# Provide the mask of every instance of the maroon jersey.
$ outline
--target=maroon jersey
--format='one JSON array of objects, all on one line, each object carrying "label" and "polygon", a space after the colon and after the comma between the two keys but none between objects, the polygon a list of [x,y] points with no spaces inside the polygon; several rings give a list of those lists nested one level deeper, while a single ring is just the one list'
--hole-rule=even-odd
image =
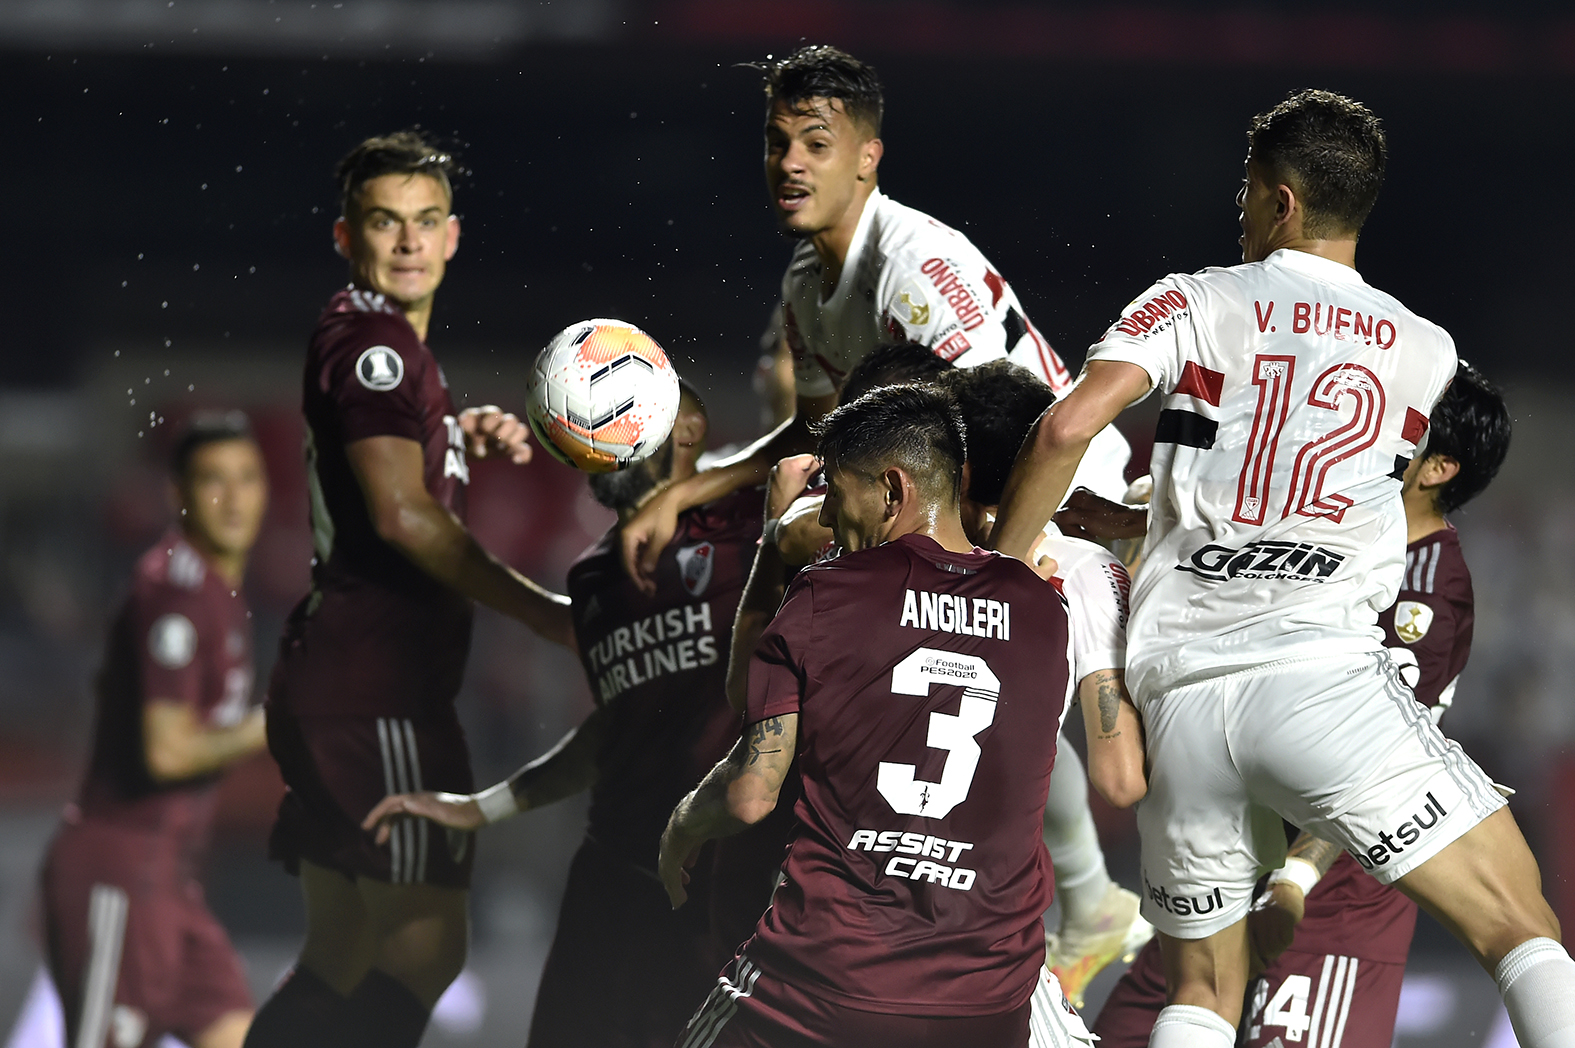
[{"label": "maroon jersey", "polygon": [[589,833],[600,844],[638,866],[654,871],[661,834],[676,803],[729,751],[739,736],[740,720],[727,701],[725,681],[733,619],[762,529],[762,491],[751,487],[680,515],[677,531],[657,562],[655,595],[648,596],[632,583],[621,565],[618,528],[612,529],[571,567],[567,580],[581,659],[596,703],[609,713],[590,810]]},{"label": "maroon jersey", "polygon": [[253,677],[250,613],[241,594],[215,572],[178,532],[171,532],[138,560],[130,593],[111,627],[107,651],[97,682],[95,744],[78,802],[84,820],[106,820],[127,828],[154,831],[193,851],[204,845],[213,810],[216,774],[174,784],[156,784],[147,770],[142,724],[144,706],[156,700],[190,705],[200,725],[213,728],[233,726],[242,720],[249,706]]},{"label": "maroon jersey", "polygon": [[1041,838],[1042,816],[1070,672],[1066,612],[1058,595],[1021,562],[988,552],[950,553],[928,538],[912,535],[811,568],[799,574],[754,654],[747,722],[798,712],[798,760],[803,782],[797,831],[784,866],[785,879],[742,954],[763,971],[827,1000],[867,1011],[930,1016],[1005,1014],[1029,999],[1044,958],[1042,915],[1051,898],[1051,866]]},{"label": "maroon jersey", "polygon": [[302,686],[274,689],[269,701],[282,704],[294,715],[418,716],[451,702],[458,691],[468,650],[473,609],[469,599],[431,578],[377,535],[346,452],[346,444],[370,437],[393,436],[416,441],[423,449],[425,486],[435,499],[463,521],[468,473],[463,437],[441,368],[400,311],[378,294],[349,288],[336,294],[320,319],[309,346],[304,378],[304,405],[314,546],[313,591],[294,611],[285,638],[285,658],[306,660],[294,669]]}]

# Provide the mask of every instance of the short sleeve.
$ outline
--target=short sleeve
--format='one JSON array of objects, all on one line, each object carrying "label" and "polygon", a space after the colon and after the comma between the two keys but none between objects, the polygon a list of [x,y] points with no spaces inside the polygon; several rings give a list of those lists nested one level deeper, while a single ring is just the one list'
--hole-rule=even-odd
[{"label": "short sleeve", "polygon": [[425,366],[425,351],[403,318],[380,314],[355,314],[343,334],[338,337],[326,361],[322,377],[323,387],[338,414],[345,443],[376,436],[396,436],[418,441],[423,440],[421,385],[422,370]]},{"label": "short sleeve", "polygon": [[1077,682],[1100,670],[1124,669],[1126,661],[1127,622],[1130,579],[1124,566],[1112,556],[1102,554],[1083,558],[1063,580],[1063,586],[1072,608],[1069,618],[1075,662],[1074,672]]},{"label": "short sleeve", "polygon": [[800,712],[807,675],[804,666],[804,658],[810,647],[813,621],[813,591],[810,579],[801,574],[790,588],[782,606],[765,631],[757,645],[751,661],[745,723],[753,723],[772,717]]},{"label": "short sleeve", "polygon": [[162,587],[139,595],[132,619],[140,673],[142,702],[173,701],[199,708],[203,695],[204,665],[206,655],[200,625],[205,620],[198,594]]},{"label": "short sleeve", "polygon": [[1086,360],[1126,362],[1142,367],[1148,374],[1153,388],[1167,394],[1175,387],[1185,360],[1189,358],[1189,345],[1193,338],[1193,312],[1199,289],[1177,275],[1171,275],[1153,285],[1126,307],[1122,315],[1088,351]]}]

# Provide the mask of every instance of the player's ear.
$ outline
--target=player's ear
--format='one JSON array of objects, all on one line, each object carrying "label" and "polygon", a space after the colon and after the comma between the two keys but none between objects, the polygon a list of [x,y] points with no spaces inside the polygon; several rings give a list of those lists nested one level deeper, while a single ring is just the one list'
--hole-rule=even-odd
[{"label": "player's ear", "polygon": [[884,471],[881,477],[883,500],[884,519],[890,520],[899,514],[905,502],[912,498],[913,488],[911,479],[898,467],[891,467]]},{"label": "player's ear", "polygon": [[347,260],[351,257],[351,240],[349,223],[344,217],[340,217],[333,225],[332,234],[336,253]]},{"label": "player's ear", "polygon": [[1440,454],[1434,454],[1426,457],[1421,464],[1417,481],[1421,487],[1435,487],[1445,485],[1460,473],[1460,463],[1455,458]]},{"label": "player's ear", "polygon": [[1300,201],[1295,192],[1289,185],[1282,183],[1275,187],[1275,226],[1283,225],[1295,218],[1299,224],[1304,215]]},{"label": "player's ear", "polygon": [[457,216],[450,214],[447,219],[446,238],[444,253],[445,261],[452,259],[457,251],[460,235],[460,224]]},{"label": "player's ear", "polygon": [[971,465],[969,461],[965,459],[962,465],[959,492],[959,501],[968,501],[970,497],[971,479]]},{"label": "player's ear", "polygon": [[861,147],[861,154],[858,175],[859,180],[864,181],[874,179],[881,159],[883,155],[883,141],[877,137],[866,140]]}]

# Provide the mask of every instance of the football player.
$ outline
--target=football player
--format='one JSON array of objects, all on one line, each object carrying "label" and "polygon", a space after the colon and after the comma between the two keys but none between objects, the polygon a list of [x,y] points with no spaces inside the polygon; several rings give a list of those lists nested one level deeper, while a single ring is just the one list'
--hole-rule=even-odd
[{"label": "football player", "polygon": [[253,1005],[241,962],[223,929],[208,909],[197,877],[207,846],[220,772],[265,746],[263,710],[253,705],[252,618],[241,590],[247,559],[263,519],[268,492],[263,460],[244,414],[232,412],[194,416],[175,446],[172,473],[180,523],[138,560],[129,595],[114,620],[98,680],[93,752],[77,801],[68,808],[46,856],[41,881],[48,962],[65,1014],[66,1043],[76,1048],[154,1045],[170,1033],[194,1048],[239,1048],[252,1017]]},{"label": "football player", "polygon": [[1009,479],[992,539],[1001,550],[1025,555],[1063,498],[1085,447],[1124,407],[1157,389],[1164,398],[1156,434],[1150,519],[1144,562],[1134,583],[1126,677],[1146,728],[1150,790],[1139,810],[1145,915],[1160,932],[1169,1003],[1156,1020],[1150,1043],[1160,1048],[1233,1045],[1249,971],[1248,913],[1259,868],[1279,868],[1286,855],[1280,817],[1351,852],[1365,870],[1430,908],[1495,978],[1521,1045],[1568,1044],[1575,1031],[1575,965],[1559,942],[1558,923],[1541,892],[1537,863],[1492,781],[1434,723],[1399,677],[1376,623],[1404,578],[1406,529],[1401,490],[1405,469],[1424,447],[1429,416],[1457,369],[1449,334],[1364,281],[1355,268],[1356,240],[1382,183],[1387,143],[1378,120],[1364,105],[1330,92],[1306,89],[1252,121],[1241,206],[1243,265],[1166,277],[1144,292],[1090,350],[1082,381],[1041,420]]},{"label": "football player", "polygon": [[417,788],[472,789],[468,750],[453,706],[468,654],[474,601],[479,601],[568,646],[574,643],[558,597],[529,582],[485,551],[464,527],[468,457],[499,453],[521,463],[529,458],[525,425],[494,407],[455,410],[441,368],[425,342],[436,292],[458,247],[460,228],[452,207],[451,158],[411,131],[361,142],[337,167],[342,212],[333,229],[335,247],[349,263],[351,285],[331,298],[306,351],[304,397],[314,557],[312,589],[291,614],[268,691],[268,740],[288,789],[270,840],[270,853],[301,879],[307,910],[307,938],[294,971],[261,1009],[246,1042],[254,1048],[348,1044],[417,1045],[436,1000],[464,965],[468,938],[467,894],[474,851],[469,834],[434,835],[425,821],[406,820],[380,845],[361,829],[361,820],[384,796]]}]

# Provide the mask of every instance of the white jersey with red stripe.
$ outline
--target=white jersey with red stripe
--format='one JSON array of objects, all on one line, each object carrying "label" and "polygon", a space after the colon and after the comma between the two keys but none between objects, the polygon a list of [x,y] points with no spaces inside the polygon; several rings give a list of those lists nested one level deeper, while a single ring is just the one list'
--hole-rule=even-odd
[{"label": "white jersey with red stripe", "polygon": [[1127,623],[1131,584],[1126,568],[1112,553],[1094,542],[1062,535],[1052,523],[1033,553],[1034,560],[1047,555],[1058,563],[1052,583],[1068,602],[1068,615],[1073,666],[1073,694],[1085,678],[1101,670],[1126,668]]},{"label": "white jersey with red stripe", "polygon": [[[794,252],[782,281],[783,333],[793,358],[796,389],[800,396],[819,397],[835,393],[852,369],[874,349],[897,341],[922,344],[958,367],[970,367],[1005,356],[1040,377],[1060,398],[1074,383],[1064,363],[1028,318],[1012,287],[967,237],[928,215],[892,200],[876,189],[866,201],[835,288],[822,296],[823,265],[811,242],[802,241]],[[1126,487],[1122,476],[1131,448],[1113,427],[1097,437],[1075,484],[1085,486],[1118,501]]]},{"label": "white jersey with red stripe", "polygon": [[1162,399],[1152,466],[1154,485],[1144,560],[1135,581],[1127,666],[1129,688],[1139,706],[1168,688],[1289,658],[1377,650],[1383,643],[1376,616],[1395,601],[1405,562],[1406,531],[1399,476],[1425,439],[1428,417],[1456,370],[1455,348],[1448,333],[1365,282],[1354,268],[1308,253],[1282,249],[1261,262],[1167,277],[1146,291],[1089,351],[1088,360],[1123,361],[1143,367]]}]

